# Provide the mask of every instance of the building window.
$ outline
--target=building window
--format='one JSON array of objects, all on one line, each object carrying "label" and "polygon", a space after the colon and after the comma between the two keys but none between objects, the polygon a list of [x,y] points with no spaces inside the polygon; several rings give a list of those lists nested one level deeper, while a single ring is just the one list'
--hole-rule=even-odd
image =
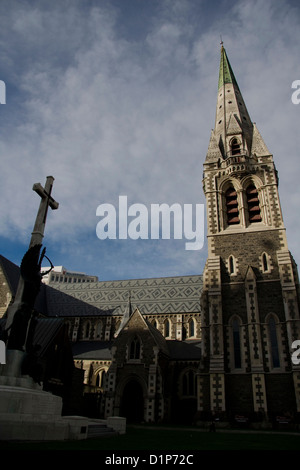
[{"label": "building window", "polygon": [[99,339],[101,338],[102,330],[102,322],[99,321],[97,324],[96,329],[96,338]]},{"label": "building window", "polygon": [[83,338],[85,339],[89,339],[90,334],[91,330],[91,325],[89,321],[88,321],[84,324],[83,333]]},{"label": "building window", "polygon": [[230,254],[228,262],[229,268],[229,273],[231,274],[235,274],[235,261],[233,256],[231,255]]},{"label": "building window", "polygon": [[262,256],[262,268],[263,272],[269,272],[270,268],[269,267],[269,262],[268,255],[265,253],[263,253]]},{"label": "building window", "polygon": [[226,203],[227,221],[228,225],[239,224],[240,221],[239,216],[238,203],[237,198],[237,194],[236,190],[232,187],[226,191],[225,195]]},{"label": "building window", "polygon": [[195,322],[193,318],[190,318],[188,322],[188,327],[189,337],[194,337],[195,335]]},{"label": "building window", "polygon": [[266,253],[263,253],[262,259],[263,263],[263,270],[264,272],[268,271],[268,262],[267,258]]},{"label": "building window", "polygon": [[169,337],[170,335],[170,322],[167,318],[164,322],[164,335],[165,337]]},{"label": "building window", "polygon": [[96,387],[102,388],[104,387],[104,383],[106,372],[103,368],[97,375],[96,380],[96,384],[95,382]]},{"label": "building window", "polygon": [[239,320],[235,318],[232,323],[233,343],[234,363],[234,367],[237,369],[242,367],[241,355],[241,351],[240,330],[240,325]]},{"label": "building window", "polygon": [[277,334],[276,322],[273,316],[271,316],[268,322],[269,331],[270,343],[271,352],[272,364],[273,368],[277,368],[280,367],[279,352]]},{"label": "building window", "polygon": [[238,141],[236,140],[238,139],[233,139],[231,142],[231,153],[232,155],[236,155],[240,154],[240,145]]},{"label": "building window", "polygon": [[196,396],[196,375],[194,371],[190,370],[184,374],[182,378],[182,395],[185,396]]},{"label": "building window", "polygon": [[246,193],[248,209],[249,217],[249,221],[250,223],[261,222],[262,218],[261,217],[260,205],[259,203],[258,192],[256,188],[253,184],[252,184],[247,187]]},{"label": "building window", "polygon": [[140,340],[135,336],[130,345],[130,350],[129,359],[140,359],[141,347]]}]

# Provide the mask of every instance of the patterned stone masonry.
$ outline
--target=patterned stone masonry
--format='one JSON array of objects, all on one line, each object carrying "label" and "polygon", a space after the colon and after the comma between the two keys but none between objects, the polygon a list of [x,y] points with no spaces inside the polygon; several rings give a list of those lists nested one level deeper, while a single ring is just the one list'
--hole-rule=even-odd
[{"label": "patterned stone masonry", "polygon": [[265,171],[266,184],[267,190],[267,194],[268,202],[267,206],[270,210],[269,215],[270,215],[271,225],[275,227],[283,227],[283,222],[281,209],[279,199],[277,183],[277,176],[275,168],[273,163],[270,163],[267,167]]},{"label": "patterned stone masonry", "polygon": [[105,394],[106,398],[105,403],[105,417],[112,416],[113,416],[114,404],[115,397],[116,377],[116,372],[117,368],[116,364],[111,364],[107,374],[107,378],[105,384]]},{"label": "patterned stone masonry", "polygon": [[205,406],[204,401],[204,395],[203,382],[203,378],[199,373],[197,376],[197,410],[199,411],[203,411]]},{"label": "patterned stone masonry", "polygon": [[290,345],[291,345],[293,341],[300,338],[300,323],[298,307],[298,295],[295,283],[293,261],[290,254],[288,250],[282,250],[277,252],[277,257],[282,288],[284,302],[285,314],[287,322],[287,329],[289,341]]},{"label": "patterned stone masonry", "polygon": [[252,371],[256,371],[263,370],[263,359],[262,350],[261,333],[259,313],[258,307],[257,290],[256,281],[255,276],[253,270],[249,267],[247,278],[245,282],[245,289],[247,305],[248,325],[250,347],[251,367]]},{"label": "patterned stone masonry", "polygon": [[147,405],[148,411],[147,410],[148,417],[148,421],[154,421],[155,419],[155,404],[156,382],[156,376],[157,366],[152,364],[151,363],[149,367],[148,384],[148,407]]},{"label": "patterned stone masonry", "polygon": [[257,412],[267,412],[267,407],[266,392],[264,375],[263,374],[259,374],[258,373],[252,375],[252,387],[253,391],[254,407],[254,411]]},{"label": "patterned stone masonry", "polygon": [[225,411],[225,383],[224,374],[218,373],[213,373],[210,377],[210,388],[211,406],[211,410],[217,412]]},{"label": "patterned stone masonry", "polygon": [[216,196],[216,192],[215,181],[216,171],[210,170],[206,175],[203,185],[206,199],[207,221],[207,231],[208,235],[214,234],[218,232],[218,213],[217,208],[218,206]]},{"label": "patterned stone masonry", "polygon": [[293,373],[293,377],[294,385],[296,400],[297,407],[297,411],[300,412],[300,371],[298,371]]}]

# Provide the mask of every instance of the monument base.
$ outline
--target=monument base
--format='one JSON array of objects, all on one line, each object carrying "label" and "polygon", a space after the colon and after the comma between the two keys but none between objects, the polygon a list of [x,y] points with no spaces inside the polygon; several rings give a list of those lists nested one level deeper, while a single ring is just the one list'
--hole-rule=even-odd
[{"label": "monument base", "polygon": [[42,390],[42,385],[38,384],[29,376],[21,374],[22,365],[25,357],[25,353],[17,350],[10,350],[7,355],[7,363],[0,366],[0,440],[20,440],[25,441],[34,440],[38,441],[45,440],[67,440],[86,439],[88,430],[88,419],[80,417],[62,417],[62,398],[51,393]]},{"label": "monument base", "polygon": [[87,439],[92,434],[88,431],[96,425],[107,426],[120,434],[126,433],[126,420],[123,418],[111,418],[111,422],[108,423],[97,420],[92,421],[88,418],[79,416],[62,416],[62,398],[51,393],[42,390],[42,385],[36,384],[31,377],[21,374],[25,353],[21,351],[13,350],[7,356],[7,363],[4,365],[0,365],[0,441],[52,441],[75,440]]},{"label": "monument base", "polygon": [[17,440],[28,441],[33,440],[37,441],[50,440],[71,440],[86,439],[88,430],[88,419],[81,417],[61,417],[62,403],[62,399],[48,392],[21,387],[8,385],[0,385],[0,440]]}]

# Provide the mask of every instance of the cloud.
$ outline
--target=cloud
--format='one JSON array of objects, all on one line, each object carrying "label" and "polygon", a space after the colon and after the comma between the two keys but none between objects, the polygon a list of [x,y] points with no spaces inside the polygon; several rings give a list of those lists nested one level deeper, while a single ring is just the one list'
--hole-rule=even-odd
[{"label": "cloud", "polygon": [[[130,203],[205,203],[202,188],[202,167],[206,153],[211,129],[214,125],[219,59],[219,36],[221,32],[232,65],[249,111],[274,156],[282,185],[280,190],[291,248],[296,258],[300,257],[296,234],[300,228],[295,213],[300,198],[298,186],[299,108],[291,103],[291,82],[300,78],[299,66],[296,61],[299,38],[299,9],[286,2],[257,1],[253,2],[239,1],[230,6],[225,2],[221,2],[218,16],[209,2],[179,1],[144,2],[139,20],[137,1],[128,2],[135,12],[132,17],[121,2],[60,1],[48,2],[2,2],[0,9],[0,61],[7,87],[7,105],[1,107],[2,133],[0,147],[2,170],[0,177],[2,203],[0,210],[0,229],[3,236],[15,238],[16,242],[22,241],[32,228],[38,202],[36,194],[31,191],[32,183],[40,181],[43,185],[48,174],[55,176],[53,195],[60,203],[59,210],[49,214],[46,241],[55,244],[57,255],[66,256],[56,264],[82,263],[82,271],[91,272],[92,267],[109,276],[130,277],[134,272],[143,276],[185,272],[188,266],[193,273],[202,272],[205,256],[198,264],[198,258],[162,242],[161,249],[146,241],[137,247],[135,243],[107,245],[108,256],[96,236],[96,207],[102,203],[117,204],[119,195],[127,195]],[[106,268],[92,261],[100,257],[112,266]],[[293,203],[290,202],[290,187],[293,187]]]}]

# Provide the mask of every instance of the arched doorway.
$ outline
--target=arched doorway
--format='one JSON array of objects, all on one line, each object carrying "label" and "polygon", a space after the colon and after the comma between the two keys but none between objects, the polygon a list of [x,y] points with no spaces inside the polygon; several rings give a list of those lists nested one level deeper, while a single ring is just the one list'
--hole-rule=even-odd
[{"label": "arched doorway", "polygon": [[144,420],[144,402],[143,391],[142,387],[137,380],[131,380],[124,386],[123,394],[121,400],[121,416],[126,417],[128,423],[136,423],[140,422]]}]

